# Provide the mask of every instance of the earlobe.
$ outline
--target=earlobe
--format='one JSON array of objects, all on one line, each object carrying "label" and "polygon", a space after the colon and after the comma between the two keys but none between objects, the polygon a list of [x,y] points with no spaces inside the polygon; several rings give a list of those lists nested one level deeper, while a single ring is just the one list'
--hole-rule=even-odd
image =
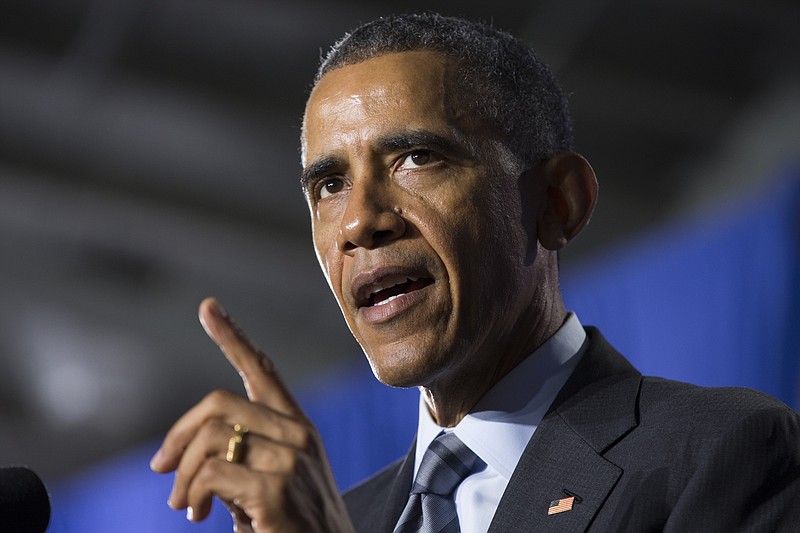
[{"label": "earlobe", "polygon": [[592,167],[584,157],[574,152],[562,152],[544,163],[545,199],[543,203],[538,226],[538,238],[541,245],[550,250],[558,250],[562,248],[579,233],[588,222],[596,204],[598,187],[597,181]]}]

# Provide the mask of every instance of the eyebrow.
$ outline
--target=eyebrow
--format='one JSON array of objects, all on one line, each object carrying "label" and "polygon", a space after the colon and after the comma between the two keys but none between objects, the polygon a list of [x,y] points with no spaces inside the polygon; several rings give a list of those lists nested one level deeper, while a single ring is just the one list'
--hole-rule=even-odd
[{"label": "eyebrow", "polygon": [[328,156],[313,162],[302,171],[300,177],[300,183],[303,191],[308,191],[310,186],[324,175],[328,173],[334,168],[341,166],[343,162],[340,157]]},{"label": "eyebrow", "polygon": [[[376,139],[375,143],[378,154],[383,154],[400,151],[427,148],[448,155],[456,157],[466,157],[470,151],[466,143],[425,130],[409,130],[386,134]],[[325,156],[313,162],[301,172],[300,179],[301,186],[305,192],[315,182],[333,169],[346,164],[342,158],[334,156]]]},{"label": "eyebrow", "polygon": [[378,138],[376,143],[380,151],[389,152],[403,150],[409,150],[415,148],[428,148],[443,152],[446,154],[465,155],[466,149],[462,144],[453,139],[425,130],[409,130],[389,134]]}]

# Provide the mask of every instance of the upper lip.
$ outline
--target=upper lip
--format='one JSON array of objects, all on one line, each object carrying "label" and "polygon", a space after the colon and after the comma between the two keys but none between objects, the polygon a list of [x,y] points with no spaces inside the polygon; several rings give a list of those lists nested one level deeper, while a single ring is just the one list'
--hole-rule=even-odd
[{"label": "upper lip", "polygon": [[362,272],[357,275],[353,279],[351,286],[351,291],[356,307],[356,308],[371,305],[371,298],[376,292],[410,280],[415,281],[422,278],[432,278],[431,274],[423,269],[398,265],[385,266]]}]

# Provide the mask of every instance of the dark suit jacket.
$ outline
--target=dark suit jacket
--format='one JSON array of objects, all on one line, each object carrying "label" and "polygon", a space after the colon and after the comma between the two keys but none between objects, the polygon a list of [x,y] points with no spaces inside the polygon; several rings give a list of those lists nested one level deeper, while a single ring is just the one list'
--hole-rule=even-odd
[{"label": "dark suit jacket", "polygon": [[[739,388],[705,388],[658,378],[644,377],[593,328],[587,328],[591,345],[540,424],[525,451],[500,502],[489,532],[579,531],[638,532],[661,531],[673,532],[800,531],[800,417],[784,404],[760,392]],[[414,454],[410,454],[344,495],[358,532],[391,532],[406,502],[412,481]],[[565,497],[565,490],[581,498],[571,511],[548,515],[549,502]]]}]

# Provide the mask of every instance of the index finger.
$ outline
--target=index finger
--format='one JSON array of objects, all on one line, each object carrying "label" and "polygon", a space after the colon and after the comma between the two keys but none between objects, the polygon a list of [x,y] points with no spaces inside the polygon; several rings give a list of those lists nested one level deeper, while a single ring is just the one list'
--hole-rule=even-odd
[{"label": "index finger", "polygon": [[203,299],[199,307],[199,319],[209,337],[217,344],[230,363],[238,372],[244,384],[248,397],[252,401],[261,403],[283,414],[294,416],[301,415],[302,411],[278,374],[272,362],[266,354],[254,347],[242,330],[234,323],[214,297]]}]

